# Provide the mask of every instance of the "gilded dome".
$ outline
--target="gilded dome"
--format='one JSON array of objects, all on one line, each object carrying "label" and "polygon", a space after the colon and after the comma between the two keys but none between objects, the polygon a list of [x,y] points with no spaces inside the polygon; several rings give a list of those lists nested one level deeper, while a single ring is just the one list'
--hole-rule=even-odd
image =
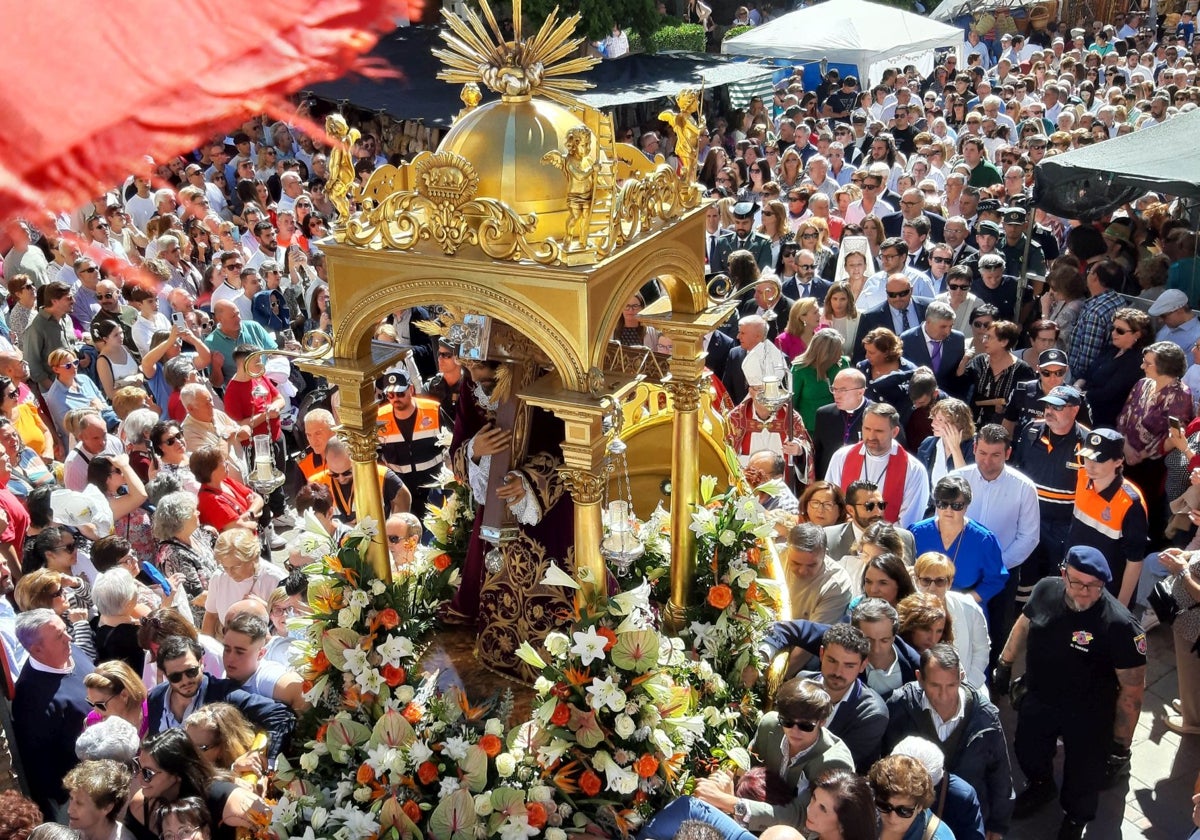
[{"label": "gilded dome", "polygon": [[471,110],[457,120],[441,142],[439,151],[456,153],[467,159],[479,173],[478,196],[498,199],[519,213],[537,213],[538,222],[534,239],[564,236],[567,207],[567,181],[560,169],[542,162],[545,153],[563,149],[568,130],[583,124],[579,117],[566,108],[548,99],[524,96],[501,98]]}]

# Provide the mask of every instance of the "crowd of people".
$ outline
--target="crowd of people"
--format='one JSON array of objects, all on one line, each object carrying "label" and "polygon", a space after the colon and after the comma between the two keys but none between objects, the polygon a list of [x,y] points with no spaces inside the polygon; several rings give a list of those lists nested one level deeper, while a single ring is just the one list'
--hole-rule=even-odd
[{"label": "crowd of people", "polygon": [[[710,195],[703,248],[709,273],[726,274],[745,295],[737,316],[704,340],[710,380],[749,480],[773,518],[784,556],[793,620],[774,627],[763,655],[786,654],[789,674],[757,730],[755,771],[708,777],[645,827],[646,836],[796,837],[999,838],[1058,797],[1064,838],[1081,837],[1105,784],[1125,773],[1145,689],[1147,630],[1170,623],[1181,690],[1163,725],[1186,736],[1200,731],[1200,535],[1200,331],[1196,239],[1171,197],[1148,193],[1098,226],[1045,215],[1029,199],[1034,167],[1048,156],[1156,125],[1200,104],[1190,15],[1172,33],[1060,27],[981,43],[974,33],[927,78],[894,67],[868,90],[834,70],[811,92],[797,77],[702,132],[698,178]],[[313,528],[338,541],[355,519],[351,451],[337,433],[337,393],[268,351],[294,348],[333,328],[322,239],[331,227],[327,149],[293,125],[256,118],[186,155],[146,166],[75,213],[7,221],[0,329],[0,639],[27,799],[5,793],[0,810],[12,827],[53,839],[56,821],[89,839],[231,837],[268,808],[255,781],[271,770],[305,704],[288,620],[306,609],[305,558],[292,529]],[[374,338],[411,348],[403,364],[381,376],[379,472],[389,553],[397,569],[410,562],[459,402],[482,373],[416,326],[437,314],[431,304],[384,318]],[[626,303],[613,340],[671,355],[671,340],[638,322],[652,285]],[[653,123],[618,132],[652,157],[673,158],[671,127]],[[363,179],[385,161],[369,131],[352,150]],[[1019,705],[1016,733],[1004,733],[995,703]],[[1066,755],[1059,788],[1051,766],[1059,739]],[[1012,741],[1025,784],[1014,785],[1007,746]]]}]

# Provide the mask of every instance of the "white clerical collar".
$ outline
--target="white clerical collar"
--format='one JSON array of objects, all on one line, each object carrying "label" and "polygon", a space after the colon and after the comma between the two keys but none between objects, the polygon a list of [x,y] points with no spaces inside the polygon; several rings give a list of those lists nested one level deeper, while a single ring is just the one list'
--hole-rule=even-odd
[{"label": "white clerical collar", "polygon": [[73,673],[75,669],[75,665],[73,657],[69,658],[66,668],[56,668],[41,662],[31,655],[28,660],[31,667],[42,672],[63,675],[69,675]]}]

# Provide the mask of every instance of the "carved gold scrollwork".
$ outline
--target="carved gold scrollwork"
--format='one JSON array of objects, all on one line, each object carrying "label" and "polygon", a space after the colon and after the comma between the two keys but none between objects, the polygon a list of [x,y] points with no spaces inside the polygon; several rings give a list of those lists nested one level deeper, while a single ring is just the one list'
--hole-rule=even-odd
[{"label": "carved gold scrollwork", "polygon": [[378,444],[378,435],[374,432],[363,432],[347,429],[342,429],[339,434],[345,441],[350,453],[352,461],[373,463],[377,460]]},{"label": "carved gold scrollwork", "polygon": [[692,383],[668,381],[665,386],[672,397],[673,405],[677,412],[693,412],[698,410],[700,405],[700,389],[696,384]]},{"label": "carved gold scrollwork", "polygon": [[583,505],[596,504],[602,501],[604,488],[607,480],[605,476],[580,469],[563,468],[559,471],[563,482],[569,491],[575,503]]}]

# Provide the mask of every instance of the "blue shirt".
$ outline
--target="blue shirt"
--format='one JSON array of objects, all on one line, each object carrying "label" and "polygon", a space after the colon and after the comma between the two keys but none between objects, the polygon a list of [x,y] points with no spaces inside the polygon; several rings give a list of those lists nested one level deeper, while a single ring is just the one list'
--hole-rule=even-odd
[{"label": "blue shirt", "polygon": [[107,401],[100,389],[88,376],[77,374],[73,388],[69,388],[56,378],[46,394],[45,399],[53,421],[57,429],[62,430],[64,417],[70,410],[90,407],[94,398],[107,405]]},{"label": "blue shirt", "polygon": [[262,349],[277,349],[277,343],[262,326],[251,320],[242,320],[238,336],[232,339],[225,335],[219,328],[215,329],[205,338],[205,342],[212,352],[219,352],[223,355],[222,369],[227,382],[236,375],[236,367],[233,357],[233,349],[240,344],[249,344]]},{"label": "blue shirt", "polygon": [[1157,342],[1169,341],[1178,345],[1188,357],[1192,347],[1200,338],[1200,319],[1193,316],[1177,327],[1172,327],[1165,325],[1160,329],[1156,337]]},{"label": "blue shirt", "polygon": [[949,547],[943,545],[936,518],[932,517],[914,524],[910,529],[914,539],[916,556],[931,551],[946,554],[955,565],[956,571],[952,588],[959,591],[974,590],[979,596],[981,606],[985,606],[990,599],[1004,589],[1008,575],[1002,557],[1000,545],[994,533],[967,517],[963,530]]}]

